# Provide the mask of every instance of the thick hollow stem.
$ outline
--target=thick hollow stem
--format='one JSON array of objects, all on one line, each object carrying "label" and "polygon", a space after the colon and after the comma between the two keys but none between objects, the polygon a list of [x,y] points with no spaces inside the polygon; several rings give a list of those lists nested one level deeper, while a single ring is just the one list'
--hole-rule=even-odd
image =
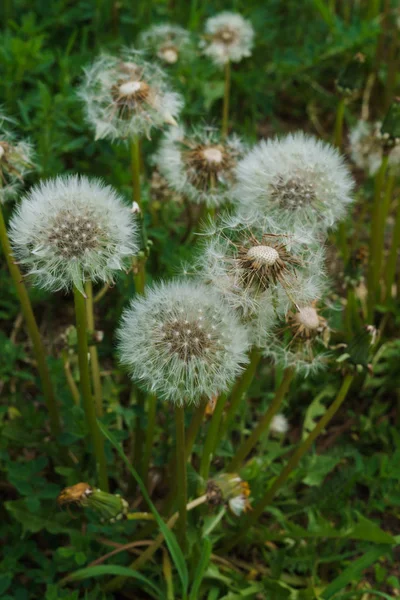
[{"label": "thick hollow stem", "polygon": [[368,287],[368,297],[367,301],[368,313],[368,321],[372,322],[373,318],[377,293],[376,287],[379,279],[379,243],[382,233],[380,230],[382,227],[382,210],[383,202],[381,197],[388,163],[388,156],[386,153],[383,158],[382,163],[375,180],[375,189],[372,212],[371,219],[371,227],[369,251],[369,258],[367,279]]},{"label": "thick hollow stem", "polygon": [[337,149],[340,150],[342,146],[343,142],[343,130],[345,107],[345,100],[343,96],[339,101],[337,108],[336,115],[334,134],[334,138],[333,142]]},{"label": "thick hollow stem", "polygon": [[227,394],[222,394],[218,399],[209,425],[205,441],[201,458],[200,471],[200,475],[205,483],[208,478],[211,460],[216,447],[216,441],[224,408],[228,398]]},{"label": "thick hollow stem", "polygon": [[138,204],[141,211],[143,210],[141,195],[140,176],[140,146],[138,137],[134,137],[131,142],[131,169],[133,192],[133,202],[136,202]]},{"label": "thick hollow stem", "polygon": [[184,405],[176,405],[175,410],[176,438],[176,470],[177,492],[177,502],[179,515],[178,528],[178,537],[182,550],[185,551],[186,545],[187,507],[186,509],[187,499],[187,478],[186,463],[185,442]]},{"label": "thick hollow stem", "polygon": [[21,307],[28,333],[31,340],[34,354],[38,370],[42,385],[43,394],[49,415],[51,432],[56,441],[61,432],[61,421],[53,387],[51,380],[49,371],[46,360],[46,356],[44,347],[26,288],[23,282],[23,278],[21,273],[13,258],[12,252],[0,203],[0,240],[10,274],[13,280]]},{"label": "thick hollow stem", "polygon": [[273,400],[268,409],[252,432],[250,436],[242,443],[234,457],[227,467],[228,472],[235,472],[240,466],[243,461],[255,446],[263,434],[267,436],[271,421],[278,411],[288,391],[294,375],[294,368],[290,367],[285,370],[282,381],[275,395]]},{"label": "thick hollow stem", "polygon": [[90,373],[88,359],[87,320],[86,314],[85,299],[78,289],[74,286],[74,295],[76,322],[78,345],[78,358],[79,364],[81,393],[86,419],[87,426],[92,440],[94,454],[99,483],[99,487],[104,491],[108,491],[107,469],[104,448],[104,441],[97,424],[96,415],[96,411],[91,389]]},{"label": "thick hollow stem", "polygon": [[217,443],[226,436],[227,433],[233,420],[236,415],[243,396],[249,388],[254,377],[261,358],[261,351],[257,348],[253,348],[250,353],[248,366],[241,376],[235,384],[229,399],[229,408],[227,412],[225,420],[222,424],[219,431]]},{"label": "thick hollow stem", "polygon": [[155,394],[150,394],[147,399],[147,417],[146,436],[144,453],[143,458],[143,467],[144,481],[148,483],[148,474],[149,470],[152,447],[153,447],[155,427],[156,423],[156,416],[157,398]]},{"label": "thick hollow stem", "polygon": [[225,65],[225,73],[224,92],[223,105],[222,128],[222,136],[226,137],[228,133],[229,113],[230,94],[231,80],[231,71],[230,62],[228,61]]},{"label": "thick hollow stem", "polygon": [[[383,267],[383,263],[385,242],[385,234],[387,219],[390,211],[390,207],[393,191],[395,180],[395,176],[394,169],[389,169],[384,187],[383,198],[380,207],[379,221],[377,225],[378,230],[378,234],[376,253],[376,279],[375,284],[377,293],[380,288],[379,282]],[[379,300],[379,294],[377,294],[378,298]]]},{"label": "thick hollow stem", "polygon": [[[103,399],[102,386],[100,374],[100,369],[97,349],[96,345],[91,345],[89,348],[90,361],[95,404],[97,417],[103,417]],[[87,281],[85,284],[85,291],[87,296],[86,303],[87,325],[89,336],[93,336],[95,331],[95,327],[93,305],[93,290],[91,281]]]},{"label": "thick hollow stem", "polygon": [[311,432],[292,455],[287,464],[274,482],[254,508],[237,535],[224,546],[225,551],[229,550],[235,546],[242,538],[253,524],[254,525],[265,509],[271,502],[278,491],[288,479],[291,473],[298,465],[300,461],[320,434],[336,413],[345,399],[354,378],[352,374],[347,374],[344,379],[341,387],[334,401],[326,411],[324,415]]},{"label": "thick hollow stem", "polygon": [[400,246],[400,197],[398,203],[396,216],[392,236],[392,240],[386,267],[386,283],[385,287],[386,293],[386,300],[390,302],[392,295],[392,287],[395,279],[397,262],[398,258],[398,250]]}]

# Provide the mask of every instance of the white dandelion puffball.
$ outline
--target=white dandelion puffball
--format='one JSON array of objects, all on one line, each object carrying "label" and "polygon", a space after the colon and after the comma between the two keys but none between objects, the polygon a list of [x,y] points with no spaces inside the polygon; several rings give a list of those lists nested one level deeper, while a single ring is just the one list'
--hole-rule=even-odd
[{"label": "white dandelion puffball", "polygon": [[317,226],[322,230],[331,227],[345,216],[348,208],[352,201],[352,194],[354,183],[350,172],[341,156],[335,148],[311,136],[298,132],[284,137],[260,142],[239,162],[237,170],[238,184],[235,191],[240,213],[248,220],[256,222],[264,221],[271,226],[289,230],[295,226]]},{"label": "white dandelion puffball", "polygon": [[223,12],[213,17],[209,18],[206,22],[205,27],[205,39],[202,43],[203,53],[210,58],[217,66],[222,66],[229,62],[240,62],[243,58],[251,56],[254,38],[254,31],[251,23],[243,18],[240,14],[231,12]]},{"label": "white dandelion puffball", "polygon": [[159,24],[151,27],[147,30],[141,33],[139,37],[139,42],[140,46],[148,50],[165,64],[169,65],[174,64],[183,58],[188,58],[192,53],[192,44],[190,34],[187,30],[177,25],[169,24]]},{"label": "white dandelion puffball", "polygon": [[70,288],[74,285],[84,294],[84,280],[111,282],[115,272],[128,266],[132,257],[138,250],[135,219],[129,207],[124,204],[122,198],[109,186],[104,185],[102,181],[74,175],[47,180],[34,187],[23,199],[11,221],[10,236],[16,258],[41,287],[54,291]]},{"label": "white dandelion puffball", "polygon": [[27,141],[18,140],[12,131],[7,128],[8,124],[13,122],[0,113],[0,204],[15,197],[24,183],[24,179],[29,172],[34,168],[33,161],[33,146]]},{"label": "white dandelion puffball", "polygon": [[351,131],[349,136],[350,152],[351,158],[357,167],[364,170],[370,175],[374,175],[379,169],[382,162],[383,154],[382,141],[379,134],[381,123],[371,124],[364,120],[360,120]]},{"label": "white dandelion puffball", "polygon": [[143,60],[139,52],[132,50],[124,50],[120,57],[101,55],[85,72],[85,80],[80,90],[80,96],[85,102],[87,118],[88,122],[94,127],[96,139],[108,138],[112,140],[128,138],[145,135],[149,137],[152,128],[162,128],[164,124],[177,125],[176,120],[183,105],[181,96],[170,90],[164,73],[158,65]]},{"label": "white dandelion puffball", "polygon": [[159,170],[173,189],[183,194],[194,203],[203,203],[215,207],[220,206],[231,199],[232,188],[236,181],[235,170],[238,162],[244,153],[244,147],[237,136],[231,136],[222,141],[219,131],[211,127],[196,128],[187,133],[181,126],[170,130],[165,136],[155,157],[155,161]]},{"label": "white dandelion puffball", "polygon": [[185,403],[196,403],[202,398],[210,398],[228,390],[247,361],[246,352],[248,348],[247,331],[221,299],[208,288],[198,283],[177,281],[152,287],[145,297],[135,298],[124,314],[118,333],[121,362],[127,366],[133,379],[138,381],[147,390],[157,394],[161,398],[181,405]]},{"label": "white dandelion puffball", "polygon": [[256,331],[258,345],[277,315],[282,315],[293,305],[313,299],[318,296],[324,276],[324,248],[322,244],[315,246],[308,246],[297,239],[295,234],[282,234],[270,233],[255,227],[249,228],[224,229],[216,227],[212,230],[203,252],[199,257],[198,264],[200,275],[204,281],[217,289],[232,308],[238,309],[243,317],[257,318]]},{"label": "white dandelion puffball", "polygon": [[280,434],[284,434],[288,432],[289,428],[289,424],[287,419],[286,418],[283,414],[275,414],[271,421],[270,428],[270,429],[272,433]]},{"label": "white dandelion puffball", "polygon": [[330,330],[326,319],[320,315],[316,307],[317,302],[315,301],[294,308],[288,311],[284,318],[280,319],[269,333],[268,340],[263,349],[264,356],[271,358],[276,364],[285,368],[293,367],[297,373],[305,376],[327,367],[327,361],[330,355],[328,349]]}]

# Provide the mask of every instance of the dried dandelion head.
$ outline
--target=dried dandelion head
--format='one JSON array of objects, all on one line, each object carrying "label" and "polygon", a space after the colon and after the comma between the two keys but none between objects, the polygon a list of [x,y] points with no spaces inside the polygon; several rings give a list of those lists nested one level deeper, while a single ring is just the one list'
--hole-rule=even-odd
[{"label": "dried dandelion head", "polygon": [[239,160],[245,151],[242,143],[237,136],[230,136],[226,140],[222,140],[219,132],[215,128],[209,127],[196,128],[187,133],[181,126],[167,133],[162,142],[155,158],[157,166],[172,188],[185,195],[195,203],[204,203],[210,206],[220,206],[228,201],[231,197],[232,188],[235,182],[235,170]]},{"label": "dried dandelion head", "polygon": [[235,315],[220,298],[203,285],[196,283],[179,281],[152,287],[145,297],[134,299],[129,309],[125,311],[118,334],[121,360],[128,368],[133,378],[147,389],[165,399],[181,405],[185,403],[196,403],[202,398],[211,398],[229,388],[247,360],[246,353],[248,346],[246,330]]},{"label": "dried dandelion head", "polygon": [[96,138],[125,139],[134,136],[150,135],[152,128],[160,128],[167,124],[176,125],[176,118],[181,110],[183,103],[180,96],[170,90],[164,73],[156,64],[145,61],[139,52],[126,49],[120,57],[101,55],[85,72],[85,80],[80,91],[80,96],[85,102],[88,122],[94,127]]},{"label": "dried dandelion head", "polygon": [[228,62],[239,62],[244,58],[250,56],[253,47],[254,35],[254,31],[251,23],[243,18],[240,14],[226,11],[206,20],[204,39],[201,44],[204,54],[210,58],[218,66],[222,66]]},{"label": "dried dandelion head", "polygon": [[265,222],[270,226],[289,231],[295,227],[317,227],[323,230],[332,226],[345,216],[348,207],[352,201],[353,179],[343,159],[334,147],[303,133],[289,134],[281,139],[262,141],[253,148],[238,165],[237,172],[238,184],[235,189],[240,214],[246,219],[255,222]]},{"label": "dried dandelion head", "polygon": [[100,181],[78,176],[66,176],[44,181],[32,189],[23,199],[11,221],[10,236],[16,258],[41,287],[54,291],[71,288],[74,284],[83,294],[85,280],[112,282],[115,272],[126,267],[138,249],[135,219],[130,209],[113,189]]},{"label": "dried dandelion head", "polygon": [[151,27],[140,35],[139,40],[140,46],[148,50],[161,61],[168,65],[174,64],[181,60],[189,57],[193,51],[191,38],[189,32],[180,26],[171,24],[159,24]]},{"label": "dried dandelion head", "polygon": [[251,491],[248,483],[240,478],[237,474],[231,473],[222,473],[217,475],[214,479],[209,480],[206,487],[207,501],[210,507],[214,507],[224,505],[228,506],[235,516],[239,516],[244,512],[248,512],[251,508],[249,499]]},{"label": "dried dandelion head", "polygon": [[0,204],[15,197],[24,183],[24,178],[34,168],[33,159],[33,147],[29,142],[18,140],[14,133],[7,127],[12,124],[11,120],[0,114]]},{"label": "dried dandelion head", "polygon": [[323,261],[324,257],[323,247],[314,248],[300,242],[294,234],[265,233],[263,229],[242,227],[229,229],[214,229],[199,260],[200,270],[205,281],[212,284],[226,299],[233,308],[239,309],[245,317],[258,315],[261,307],[265,305],[268,309],[262,313],[263,324],[259,323],[260,331],[264,331],[275,318],[275,314],[286,312],[291,305],[311,299],[318,292],[319,282],[323,277],[324,271]]},{"label": "dried dandelion head", "polygon": [[308,304],[295,307],[286,314],[285,320],[281,319],[270,333],[270,337],[265,345],[264,354],[272,358],[277,363],[285,367],[293,367],[301,374],[306,375],[324,367],[326,360],[329,355],[327,351],[330,335],[330,331],[327,321],[319,312],[317,306],[317,300]]}]

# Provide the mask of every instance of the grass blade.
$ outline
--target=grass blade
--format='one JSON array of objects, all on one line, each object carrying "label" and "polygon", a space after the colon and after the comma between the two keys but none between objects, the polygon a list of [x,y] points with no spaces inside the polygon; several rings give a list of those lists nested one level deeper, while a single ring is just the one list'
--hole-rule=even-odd
[{"label": "grass blade", "polygon": [[195,600],[199,597],[198,592],[206,570],[208,566],[210,559],[212,547],[211,541],[207,538],[205,538],[201,554],[194,576],[193,585],[189,596],[189,600]]},{"label": "grass blade", "polygon": [[99,427],[104,436],[107,438],[117,451],[137,483],[143,496],[155,518],[164,537],[171,556],[180,578],[184,594],[186,594],[189,580],[187,567],[184,556],[173,532],[168,528],[152,502],[147,492],[145,485],[137,472],[127,459],[119,443],[103,424],[99,420]]}]

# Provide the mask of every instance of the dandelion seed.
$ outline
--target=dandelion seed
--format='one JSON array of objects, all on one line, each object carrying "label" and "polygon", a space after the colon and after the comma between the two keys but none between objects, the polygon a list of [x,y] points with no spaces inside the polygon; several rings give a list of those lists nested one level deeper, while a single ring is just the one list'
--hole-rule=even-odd
[{"label": "dandelion seed", "polygon": [[239,162],[237,169],[238,185],[234,188],[239,207],[239,217],[243,217],[248,222],[264,223],[268,226],[288,231],[294,228],[305,227],[318,227],[323,230],[332,226],[345,216],[348,207],[352,201],[353,180],[343,159],[333,147],[310,136],[297,132],[280,139],[262,141]]},{"label": "dandelion seed", "polygon": [[99,180],[90,180],[85,177],[75,176],[67,176],[48,180],[33,188],[23,199],[11,221],[11,241],[17,258],[41,287],[54,291],[71,288],[74,284],[83,294],[85,280],[111,282],[116,271],[125,268],[138,249],[135,220],[129,208],[111,187],[105,185]]},{"label": "dandelion seed", "polygon": [[23,184],[26,176],[33,168],[33,148],[31,144],[25,141],[20,141],[9,128],[7,130],[7,125],[13,122],[0,113],[0,203],[4,203],[8,200],[14,198]]},{"label": "dandelion seed", "polygon": [[183,103],[180,96],[170,90],[164,73],[157,65],[144,60],[139,52],[125,49],[120,57],[101,55],[85,72],[85,80],[80,92],[80,97],[85,101],[88,122],[95,128],[96,138],[125,139],[145,135],[149,136],[152,128],[161,128],[165,124],[176,125],[176,118],[181,110]]},{"label": "dandelion seed", "polygon": [[204,40],[200,43],[204,54],[210,58],[218,66],[222,66],[228,62],[240,62],[243,58],[251,56],[251,52],[253,47],[254,33],[253,27],[249,21],[244,19],[240,14],[226,11],[219,14],[214,17],[210,18],[206,21]]},{"label": "dandelion seed", "polygon": [[232,188],[235,183],[235,169],[239,160],[244,155],[244,147],[238,137],[234,136],[222,140],[219,131],[211,127],[197,128],[187,132],[180,127],[169,132],[161,143],[159,150],[155,157],[155,161],[159,170],[173,189],[185,195],[195,203],[204,203],[210,206],[220,206],[231,199]]},{"label": "dandelion seed", "polygon": [[[202,398],[210,398],[228,389],[247,360],[246,353],[248,346],[246,329],[218,296],[201,284],[191,282],[173,282],[152,287],[145,298],[136,298],[125,312],[118,332],[121,361],[128,367],[132,377],[150,391],[177,404],[196,403]],[[200,307],[203,318],[199,320]]]},{"label": "dandelion seed", "polygon": [[188,59],[193,53],[192,41],[189,32],[180,26],[171,24],[159,24],[153,26],[144,32],[139,37],[139,45],[149,51],[164,63],[169,65],[174,64],[183,59]]}]

